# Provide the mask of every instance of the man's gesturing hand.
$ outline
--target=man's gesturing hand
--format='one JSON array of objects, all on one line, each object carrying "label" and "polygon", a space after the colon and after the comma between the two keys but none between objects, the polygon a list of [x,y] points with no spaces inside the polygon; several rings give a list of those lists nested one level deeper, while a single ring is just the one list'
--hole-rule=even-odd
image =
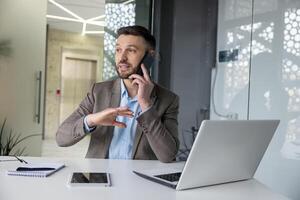
[{"label": "man's gesturing hand", "polygon": [[133,117],[133,112],[126,107],[120,107],[116,108],[108,108],[100,112],[87,115],[87,125],[91,127],[99,125],[106,126],[116,126],[120,128],[125,128],[126,126],[126,124],[121,122],[116,121],[116,117],[118,116]]}]

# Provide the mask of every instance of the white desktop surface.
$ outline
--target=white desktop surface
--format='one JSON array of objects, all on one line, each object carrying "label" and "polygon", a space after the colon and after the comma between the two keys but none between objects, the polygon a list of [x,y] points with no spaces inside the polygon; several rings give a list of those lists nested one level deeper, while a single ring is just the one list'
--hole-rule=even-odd
[{"label": "white desktop surface", "polygon": [[[187,200],[191,199],[200,200],[261,200],[287,200],[287,198],[275,193],[259,182],[253,179],[251,180],[213,186],[180,191],[176,191],[173,189],[147,180],[132,173],[132,170],[166,167],[173,165],[181,165],[184,163],[179,163],[165,164],[158,161],[116,160],[95,159],[53,158],[21,157],[30,162],[61,162],[65,163],[66,167],[52,175],[46,178],[7,176],[5,171],[14,169],[22,163],[16,162],[0,162],[0,200],[28,200],[32,199],[53,200],[57,200],[61,199],[68,200],[82,200],[86,199],[91,200],[111,200],[135,200],[154,200],[158,199],[165,200],[178,199]],[[105,172],[111,173],[112,187],[68,187],[68,181],[71,173],[76,171]],[[0,157],[0,160],[7,159],[13,159],[13,157]]]}]

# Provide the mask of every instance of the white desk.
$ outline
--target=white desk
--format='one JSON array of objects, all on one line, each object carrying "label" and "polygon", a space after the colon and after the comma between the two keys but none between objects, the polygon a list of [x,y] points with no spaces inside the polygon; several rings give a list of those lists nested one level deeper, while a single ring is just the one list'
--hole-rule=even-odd
[{"label": "white desk", "polygon": [[[23,157],[26,161],[39,162],[54,162],[59,161],[65,163],[66,167],[47,178],[21,177],[6,175],[6,170],[10,169],[14,169],[21,163],[17,162],[0,162],[0,200],[28,200],[32,199],[51,200],[87,200],[108,200],[112,199],[119,200],[149,200],[154,200],[159,199],[163,200],[178,199],[187,200],[191,199],[200,200],[268,200],[286,200],[288,199],[269,190],[267,187],[255,180],[245,181],[208,187],[194,189],[182,191],[176,191],[173,189],[144,179],[132,173],[132,170],[139,169],[165,167],[171,164],[164,164],[157,161],[110,160],[96,159],[79,159],[43,158]],[[77,187],[69,188],[67,184],[70,174],[75,171],[95,171],[97,172],[106,171],[111,173],[112,187]],[[0,157],[0,160],[7,159],[7,157]]]}]

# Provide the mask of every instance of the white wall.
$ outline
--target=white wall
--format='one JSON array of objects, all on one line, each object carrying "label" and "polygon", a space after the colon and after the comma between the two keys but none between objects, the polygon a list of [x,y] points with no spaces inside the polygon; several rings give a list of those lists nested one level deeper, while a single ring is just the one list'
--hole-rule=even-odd
[{"label": "white wall", "polygon": [[[218,70],[214,94],[216,107],[219,114],[229,117],[238,116],[239,119],[280,119],[281,123],[259,167],[255,177],[274,190],[294,199],[300,199],[300,86],[300,0],[254,0],[254,6],[251,0],[221,0],[219,4],[218,50],[239,49],[239,57],[237,61],[220,63],[216,64]],[[225,118],[212,113],[210,118]],[[253,10],[253,25],[251,26]],[[252,38],[252,45],[249,44]]]}]

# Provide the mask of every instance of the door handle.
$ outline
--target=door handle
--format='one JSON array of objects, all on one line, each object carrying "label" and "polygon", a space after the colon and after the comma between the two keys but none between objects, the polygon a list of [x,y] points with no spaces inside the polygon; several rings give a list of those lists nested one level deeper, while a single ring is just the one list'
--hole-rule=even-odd
[{"label": "door handle", "polygon": [[40,124],[41,114],[41,93],[42,87],[41,89],[42,85],[42,71],[37,71],[36,76],[37,92],[36,100],[35,113],[35,119],[38,124]]}]

